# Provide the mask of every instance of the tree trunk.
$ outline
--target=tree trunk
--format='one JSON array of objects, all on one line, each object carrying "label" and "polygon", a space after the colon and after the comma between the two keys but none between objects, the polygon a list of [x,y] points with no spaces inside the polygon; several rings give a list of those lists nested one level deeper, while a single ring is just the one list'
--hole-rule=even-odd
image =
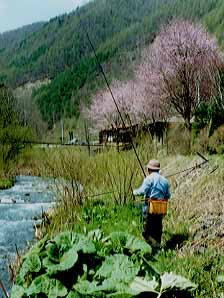
[{"label": "tree trunk", "polygon": [[190,121],[190,117],[189,116],[186,120],[185,118],[185,126],[189,134],[188,139],[188,149],[189,153],[191,152],[192,142],[192,135],[191,137],[192,131],[192,125]]}]

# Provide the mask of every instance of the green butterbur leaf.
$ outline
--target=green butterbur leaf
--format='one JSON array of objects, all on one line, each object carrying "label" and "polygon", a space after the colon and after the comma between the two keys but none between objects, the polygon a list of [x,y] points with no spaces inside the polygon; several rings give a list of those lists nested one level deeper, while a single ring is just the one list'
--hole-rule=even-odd
[{"label": "green butterbur leaf", "polygon": [[107,257],[102,265],[96,273],[96,277],[103,278],[110,278],[114,280],[125,282],[129,282],[133,280],[137,274],[140,268],[139,264],[135,264],[130,260],[129,260],[128,256],[121,254],[115,254],[117,255]]},{"label": "green butterbur leaf", "polygon": [[48,298],[63,297],[66,295],[67,295],[67,290],[63,284],[59,281],[55,279],[51,278],[45,274],[34,279],[32,283],[28,289],[27,290],[27,295],[30,296],[34,294],[38,294],[42,293],[46,295],[47,295]]},{"label": "green butterbur leaf", "polygon": [[79,293],[72,291],[70,291],[68,295],[67,294],[66,298],[81,298],[81,295]]},{"label": "green butterbur leaf", "polygon": [[14,298],[22,298],[26,296],[24,296],[25,294],[25,289],[23,287],[16,285],[14,285],[11,291],[11,296],[9,297]]},{"label": "green butterbur leaf", "polygon": [[60,255],[63,255],[63,253],[60,254],[60,252],[59,248],[56,243],[48,243],[46,246],[47,257],[50,258],[48,259],[54,262],[58,262],[60,258]]},{"label": "green butterbur leaf", "polygon": [[174,273],[166,273],[161,276],[161,289],[162,291],[175,288],[177,289],[184,290],[192,290],[196,289],[197,285],[193,283],[187,279],[181,276],[173,274]]},{"label": "green butterbur leaf", "polygon": [[92,254],[96,252],[96,250],[95,246],[92,241],[83,235],[79,234],[83,237],[80,237],[79,241],[75,246],[77,250],[77,251],[81,251],[86,254]]},{"label": "green butterbur leaf", "polygon": [[152,253],[152,249],[151,246],[144,241],[135,237],[131,235],[129,235],[128,239],[127,237],[127,242],[125,246],[125,248],[129,249],[131,252],[135,252],[139,251],[143,254],[150,254]]},{"label": "green butterbur leaf", "polygon": [[29,255],[30,254],[35,254],[39,256],[40,258],[45,257],[47,253],[46,252],[46,246],[49,240],[49,236],[47,234],[44,238],[39,241],[25,257],[26,259]]},{"label": "green butterbur leaf", "polygon": [[128,249],[129,251],[133,253],[139,251],[143,254],[151,254],[152,250],[150,245],[145,242],[145,241],[138,238],[128,233],[124,232],[114,232],[110,234],[108,238],[111,243],[112,246],[116,252],[122,253],[124,249]]},{"label": "green butterbur leaf", "polygon": [[57,245],[64,251],[66,251],[71,248],[75,240],[74,239],[76,234],[72,232],[66,231],[68,232],[59,233],[59,234],[55,236],[54,240]]},{"label": "green butterbur leaf", "polygon": [[90,282],[88,280],[84,280],[79,282],[73,287],[73,288],[81,294],[84,295],[90,295],[97,292],[101,291],[102,287],[97,285],[99,284],[96,281]]},{"label": "green butterbur leaf", "polygon": [[218,275],[217,278],[217,282],[220,283],[224,283],[224,275]]},{"label": "green butterbur leaf", "polygon": [[142,278],[138,277],[136,277],[132,283],[130,285],[130,289],[132,290],[133,294],[137,295],[144,292],[159,293],[156,290],[159,284],[158,283],[155,279],[148,281]]},{"label": "green butterbur leaf", "polygon": [[[17,285],[12,288],[11,297],[14,298],[42,297],[55,298],[60,297],[73,298],[92,297],[107,298],[111,297],[120,298],[130,298],[138,295],[142,293],[153,293],[159,295],[174,289],[178,291],[195,289],[196,285],[185,278],[171,273],[165,273],[161,278],[161,283],[156,281],[160,274],[150,271],[150,259],[147,258],[151,251],[151,247],[142,240],[125,232],[116,232],[112,233],[106,238],[102,239],[102,234],[100,230],[93,230],[86,235],[70,232],[59,233],[52,241],[47,237],[32,249],[25,257],[17,278]],[[220,282],[224,282],[224,278],[221,274],[216,280]],[[140,272],[141,276],[137,276]],[[156,277],[149,277],[155,275]]]},{"label": "green butterbur leaf", "polygon": [[56,272],[66,271],[72,268],[76,263],[78,259],[78,255],[75,247],[73,248],[72,248],[68,251],[60,258],[59,263],[55,263],[48,259],[49,258],[44,259],[43,264],[46,268],[47,269],[47,273],[51,275],[58,273]]},{"label": "green butterbur leaf", "polygon": [[20,270],[17,278],[22,282],[22,280],[24,280],[28,273],[29,274],[34,272],[37,273],[40,271],[41,267],[41,262],[39,256],[35,254],[30,253],[25,259]]},{"label": "green butterbur leaf", "polygon": [[55,238],[53,242],[48,244],[46,248],[48,257],[44,259],[43,264],[46,269],[48,274],[52,275],[58,272],[66,271],[70,269],[75,265],[78,260],[78,251],[82,251],[87,254],[91,254],[96,252],[95,246],[91,240],[85,236],[81,234],[68,232],[58,234]]}]

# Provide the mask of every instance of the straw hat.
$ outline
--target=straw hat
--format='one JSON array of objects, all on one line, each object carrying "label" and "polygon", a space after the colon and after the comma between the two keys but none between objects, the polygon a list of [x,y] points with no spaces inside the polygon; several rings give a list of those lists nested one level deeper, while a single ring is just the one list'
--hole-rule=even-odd
[{"label": "straw hat", "polygon": [[146,167],[148,168],[146,169],[155,170],[160,170],[160,162],[157,160],[153,159],[149,161]]}]

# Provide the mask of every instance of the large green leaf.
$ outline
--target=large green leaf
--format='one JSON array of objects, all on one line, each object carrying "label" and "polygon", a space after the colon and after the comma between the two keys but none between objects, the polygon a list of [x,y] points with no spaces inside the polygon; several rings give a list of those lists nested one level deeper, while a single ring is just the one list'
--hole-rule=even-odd
[{"label": "large green leaf", "polygon": [[124,249],[125,246],[127,241],[127,237],[128,233],[124,232],[112,232],[106,239],[107,247],[108,245],[109,251],[108,250],[109,254],[111,249],[111,252],[122,253],[123,253]]},{"label": "large green leaf", "polygon": [[108,239],[108,243],[109,241],[116,252],[122,253],[124,249],[128,249],[129,251],[133,253],[139,251],[143,254],[151,254],[152,250],[150,245],[145,242],[145,241],[138,238],[126,232],[115,232],[111,233],[107,239]]},{"label": "large green leaf", "polygon": [[58,263],[52,262],[49,258],[45,258],[43,261],[43,264],[46,269],[48,274],[51,275],[58,273],[56,272],[66,271],[72,268],[76,263],[78,259],[78,254],[76,250],[76,247],[74,247],[70,249],[60,258]]},{"label": "large green leaf", "polygon": [[51,242],[46,245],[46,251],[48,259],[54,262],[59,262],[60,258],[63,254],[65,252],[60,251],[60,249],[56,243],[55,242]]},{"label": "large green leaf", "polygon": [[67,294],[66,298],[81,298],[81,295],[78,293],[74,291],[70,291],[68,295]]},{"label": "large green leaf", "polygon": [[101,286],[101,290],[107,293],[109,292],[112,294],[110,295],[115,294],[119,295],[124,294],[132,294],[131,290],[130,292],[130,287],[129,287],[127,282],[126,281],[118,280],[112,277],[104,280]]},{"label": "large green leaf", "polygon": [[31,253],[35,253],[39,255],[39,256],[42,255],[43,252],[47,253],[45,251],[45,247],[47,243],[49,240],[49,236],[47,235],[43,238],[32,248]]},{"label": "large green leaf", "polygon": [[73,288],[81,294],[84,295],[90,295],[96,297],[104,297],[105,293],[130,294],[130,289],[128,285],[135,277],[139,270],[139,265],[133,263],[127,256],[120,254],[116,254],[118,255],[110,256],[106,257],[106,258],[102,265],[96,273],[94,277],[95,279],[92,283],[87,280],[82,280],[75,284]]},{"label": "large green leaf", "polygon": [[129,234],[127,238],[127,242],[126,243],[125,248],[129,249],[132,253],[139,251],[143,254],[150,254],[152,253],[152,249],[150,245],[145,242],[145,241],[138,238],[134,236]]},{"label": "large green leaf", "polygon": [[118,282],[127,283],[131,282],[135,277],[138,273],[140,268],[139,264],[134,264],[128,257],[128,256],[121,254],[117,254],[115,255],[106,257],[106,258],[102,265],[96,273],[95,276],[96,277],[100,279],[111,279]]},{"label": "large green leaf", "polygon": [[158,293],[156,290],[159,284],[158,283],[155,279],[149,281],[144,279],[140,277],[136,277],[132,283],[130,284],[130,288],[133,294],[137,295],[143,292],[147,292]]},{"label": "large green leaf", "polygon": [[176,275],[172,273],[164,273],[161,277],[161,291],[163,292],[169,289],[176,288],[176,289],[185,290],[193,290],[197,288],[197,285],[193,283],[187,279],[179,275]]},{"label": "large green leaf", "polygon": [[73,246],[75,234],[73,232],[67,231],[66,232],[60,233],[55,236],[54,241],[63,253],[67,251]]},{"label": "large green leaf", "polygon": [[55,238],[53,242],[49,243],[46,247],[47,253],[47,257],[43,260],[43,264],[46,269],[48,274],[51,275],[55,274],[60,271],[65,271],[71,269],[76,263],[78,259],[78,252],[81,251],[87,254],[91,254],[96,252],[95,246],[91,240],[85,236],[81,234],[68,232],[58,234]]},{"label": "large green leaf", "polygon": [[16,285],[14,285],[11,291],[11,293],[10,297],[13,298],[23,298],[25,294],[25,289],[23,287]]},{"label": "large green leaf", "polygon": [[76,284],[73,287],[73,289],[79,292],[80,294],[85,295],[92,295],[97,292],[100,292],[102,289],[102,287],[97,284],[99,283],[95,281],[91,282],[87,281],[89,280],[83,280],[81,281],[80,281]]},{"label": "large green leaf", "polygon": [[[74,290],[75,290],[85,297],[87,296],[85,295],[90,295],[87,297],[101,297],[99,298],[113,296],[122,295],[129,294],[130,296],[130,289],[125,285],[116,281],[109,279],[104,281],[106,282],[101,285],[99,285],[97,281],[90,282],[86,280],[81,281],[75,285],[73,286]],[[112,292],[111,295],[107,293]]]},{"label": "large green leaf", "polygon": [[32,252],[31,251],[25,259],[19,272],[18,276],[18,280],[22,281],[20,283],[24,280],[27,275],[27,274],[35,272],[36,273],[38,273],[40,271],[41,267],[41,262],[39,256],[36,254],[32,254]]},{"label": "large green leaf", "polygon": [[224,283],[224,275],[218,275],[217,278],[217,282],[220,283]]},{"label": "large green leaf", "polygon": [[75,241],[73,243],[73,247],[75,247],[77,251],[81,251],[86,254],[92,254],[96,252],[96,249],[94,243],[87,237],[82,234],[75,234],[76,236]]},{"label": "large green leaf", "polygon": [[60,252],[64,252],[68,250],[73,247],[76,247],[77,252],[78,251],[82,251],[85,253],[90,253],[88,254],[95,253],[95,247],[92,241],[86,236],[82,234],[70,232],[65,232],[57,235],[54,240],[57,245],[58,249],[59,247]]},{"label": "large green leaf", "polygon": [[46,295],[48,298],[65,297],[67,294],[67,290],[65,286],[59,281],[55,279],[49,277],[48,275],[44,274],[34,279],[32,283],[26,292],[27,296],[30,296],[34,294],[38,294],[42,293]]}]

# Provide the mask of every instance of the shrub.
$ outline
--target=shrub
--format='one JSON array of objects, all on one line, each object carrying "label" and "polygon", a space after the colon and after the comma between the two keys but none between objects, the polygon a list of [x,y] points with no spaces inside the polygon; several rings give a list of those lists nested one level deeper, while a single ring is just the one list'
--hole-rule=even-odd
[{"label": "shrub", "polygon": [[219,154],[223,154],[224,152],[224,125],[221,126],[215,130],[209,141],[209,145],[210,151],[215,152]]}]

